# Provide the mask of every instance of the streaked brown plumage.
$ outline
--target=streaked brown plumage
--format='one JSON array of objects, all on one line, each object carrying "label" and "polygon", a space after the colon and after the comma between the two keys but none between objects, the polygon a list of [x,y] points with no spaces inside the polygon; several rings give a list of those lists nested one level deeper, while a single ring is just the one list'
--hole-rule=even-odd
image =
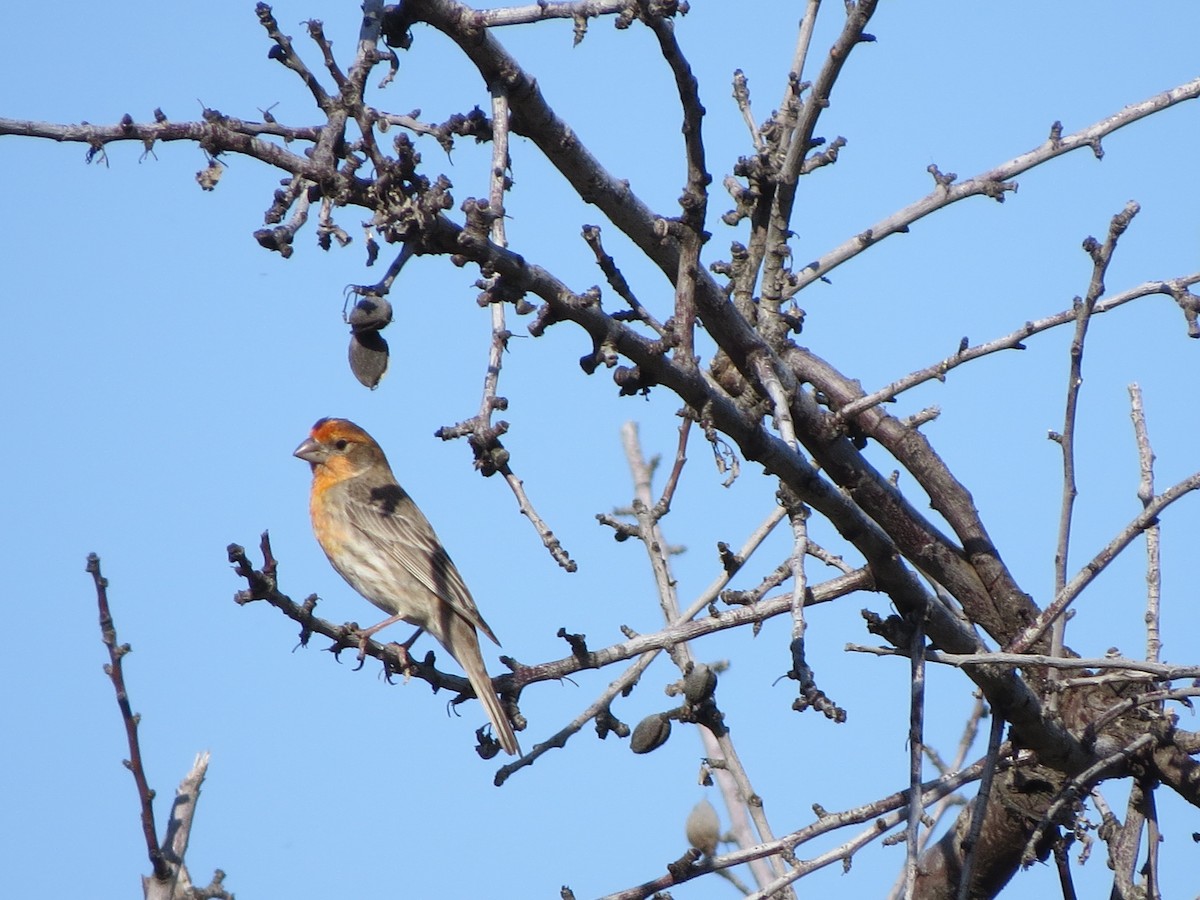
[{"label": "streaked brown plumage", "polygon": [[482,657],[477,628],[498,644],[496,637],[480,615],[471,594],[426,517],[397,482],[382,449],[363,429],[346,419],[326,418],[319,420],[294,455],[310,463],[313,477],[309,508],[315,536],[336,571],[360,594],[391,616],[365,632],[366,636],[402,619],[427,631],[459,662],[486,711],[503,749],[512,756],[520,753],[517,739],[494,691]]}]

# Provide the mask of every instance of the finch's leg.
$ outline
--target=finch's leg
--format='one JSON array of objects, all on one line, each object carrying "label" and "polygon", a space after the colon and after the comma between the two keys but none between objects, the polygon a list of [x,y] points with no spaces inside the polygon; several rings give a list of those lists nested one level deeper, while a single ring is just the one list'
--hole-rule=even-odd
[{"label": "finch's leg", "polygon": [[[365,660],[367,644],[374,635],[385,628],[396,623],[404,620],[402,616],[396,615],[368,628],[359,631],[359,649],[358,662],[361,663]],[[402,663],[406,665],[409,660],[409,651],[411,647],[425,630],[419,627],[405,642],[397,645],[400,649],[399,653]]]}]

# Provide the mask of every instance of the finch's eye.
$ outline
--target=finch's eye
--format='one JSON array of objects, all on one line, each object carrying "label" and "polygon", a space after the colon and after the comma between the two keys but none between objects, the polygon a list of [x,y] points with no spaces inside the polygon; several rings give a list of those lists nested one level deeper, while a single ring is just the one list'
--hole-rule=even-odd
[{"label": "finch's eye", "polygon": [[335,442],[335,448],[339,451],[343,451],[347,448],[348,444],[347,440],[341,439]]}]

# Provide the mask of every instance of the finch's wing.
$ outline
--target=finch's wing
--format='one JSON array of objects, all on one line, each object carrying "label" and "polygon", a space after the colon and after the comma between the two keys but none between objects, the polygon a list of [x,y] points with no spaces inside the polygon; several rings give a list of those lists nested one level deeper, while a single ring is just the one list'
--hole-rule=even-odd
[{"label": "finch's wing", "polygon": [[347,504],[349,521],[431,592],[449,605],[455,612],[498,644],[498,640],[482,617],[463,579],[426,518],[402,487],[394,482],[373,486],[363,485],[364,495]]}]

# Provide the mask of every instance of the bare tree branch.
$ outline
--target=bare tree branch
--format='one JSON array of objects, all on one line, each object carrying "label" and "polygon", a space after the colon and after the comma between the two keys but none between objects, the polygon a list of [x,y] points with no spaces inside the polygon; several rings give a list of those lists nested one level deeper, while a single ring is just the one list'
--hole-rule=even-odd
[{"label": "bare tree branch", "polygon": [[985,172],[961,182],[941,184],[930,194],[883,219],[812,262],[796,275],[790,291],[797,292],[863,251],[869,246],[893,234],[908,232],[911,225],[928,214],[967,197],[983,195],[1002,201],[1006,192],[1015,192],[1016,186],[1011,179],[1060,155],[1087,147],[1099,158],[1102,139],[1123,127],[1182,102],[1200,97],[1200,77],[1126,107],[1120,111],[1065,137],[1060,123],[1055,123],[1046,142]]}]

